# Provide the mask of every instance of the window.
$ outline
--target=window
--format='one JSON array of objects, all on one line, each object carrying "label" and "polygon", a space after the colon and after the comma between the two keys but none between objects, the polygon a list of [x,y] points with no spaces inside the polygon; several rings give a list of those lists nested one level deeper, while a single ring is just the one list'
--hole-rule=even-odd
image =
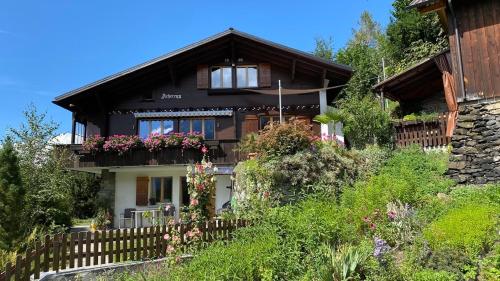
[{"label": "window", "polygon": [[237,87],[240,88],[258,87],[257,78],[257,67],[255,66],[238,66],[236,70],[237,78]]},{"label": "window", "polygon": [[83,143],[85,139],[85,132],[86,134],[85,124],[84,124],[80,122],[75,122],[74,142],[74,144],[83,144]]},{"label": "window", "polygon": [[154,177],[152,178],[151,179],[151,186],[149,200],[150,198],[150,203],[154,202],[157,203],[161,202],[170,203],[172,202],[172,189],[173,191],[172,182],[172,177]]},{"label": "window", "polygon": [[215,139],[215,119],[181,119],[179,122],[179,132],[187,134],[190,133],[201,133],[205,139]]},{"label": "window", "polygon": [[232,68],[230,67],[212,67],[211,72],[211,87],[214,88],[232,88]]},{"label": "window", "polygon": [[144,139],[148,137],[150,135],[154,133],[159,134],[166,134],[170,133],[174,131],[174,121],[172,120],[140,120],[139,123],[139,136]]}]

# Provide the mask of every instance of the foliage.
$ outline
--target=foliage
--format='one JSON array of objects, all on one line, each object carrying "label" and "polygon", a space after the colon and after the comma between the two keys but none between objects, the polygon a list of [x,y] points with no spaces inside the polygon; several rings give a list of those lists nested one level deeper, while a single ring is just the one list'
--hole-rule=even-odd
[{"label": "foliage", "polygon": [[333,39],[330,37],[326,39],[325,38],[317,37],[319,38],[315,38],[315,49],[313,52],[314,55],[327,60],[333,61],[334,59],[333,43]]},{"label": "foliage", "polygon": [[194,134],[189,134],[185,136],[181,144],[183,149],[198,149],[202,148],[203,135],[202,135],[198,133],[192,133]]},{"label": "foliage", "polygon": [[25,234],[30,233],[38,226],[47,230],[54,229],[53,225],[66,227],[70,226],[73,209],[71,190],[74,183],[70,172],[66,170],[66,165],[72,161],[72,153],[67,149],[52,144],[58,125],[48,119],[46,113],[40,113],[34,105],[30,105],[24,113],[25,121],[16,129],[10,129],[10,135],[19,154],[19,159],[22,180],[26,193],[23,214],[23,225],[27,229],[19,229]]},{"label": "foliage", "polygon": [[238,144],[237,148],[240,152],[245,153],[254,153],[257,151],[257,147],[256,143],[257,143],[258,134],[256,133],[250,133],[246,135],[245,135]]},{"label": "foliage", "polygon": [[315,120],[324,123],[339,121],[343,123],[343,130],[351,146],[355,148],[362,149],[368,145],[378,144],[381,145],[388,145],[391,143],[392,127],[389,114],[385,111],[381,109],[379,102],[371,96],[363,97],[350,95],[338,102],[338,109],[331,109],[326,113],[315,117]]},{"label": "foliage", "polygon": [[365,262],[368,257],[368,253],[364,251],[363,252],[364,248],[359,249],[350,245],[342,245],[336,249],[335,247],[331,247],[330,251],[329,256],[331,263],[329,266],[330,278],[324,280],[344,281],[351,280],[359,276],[360,270],[360,266]]},{"label": "foliage", "polygon": [[453,281],[457,280],[457,278],[455,274],[444,271],[423,270],[419,271],[414,274],[413,279],[415,281]]},{"label": "foliage", "polygon": [[406,114],[403,118],[403,121],[422,121],[427,122],[432,121],[437,119],[438,115],[437,113],[428,113],[422,112],[424,113],[417,113],[419,114],[414,113],[407,115]]},{"label": "foliage", "polygon": [[472,203],[462,207],[451,210],[440,218],[430,224],[423,232],[425,237],[429,242],[432,249],[438,251],[444,249],[451,249],[465,252],[468,256],[473,257],[485,252],[493,243],[495,238],[496,228],[498,221],[498,215],[500,208],[496,208],[491,206],[483,206],[482,204]]},{"label": "foliage", "polygon": [[500,244],[497,242],[494,247],[493,251],[482,260],[480,264],[480,270],[479,279],[481,280],[492,281],[500,279]]},{"label": "foliage", "polygon": [[359,172],[357,180],[365,180],[378,173],[390,158],[392,154],[392,150],[376,145],[368,145],[365,149],[359,150],[351,150],[352,154],[359,159],[357,167]]},{"label": "foliage", "polygon": [[122,155],[127,152],[132,150],[137,149],[143,146],[143,143],[139,136],[135,135],[113,135],[108,138],[105,142],[103,146],[104,151],[109,152],[114,152],[119,154],[117,155]]},{"label": "foliage", "polygon": [[0,238],[0,250],[12,250],[16,243],[22,236],[22,209],[24,202],[25,190],[21,180],[19,161],[16,151],[14,149],[11,139],[7,138],[3,143],[0,152]]},{"label": "foliage", "polygon": [[313,133],[310,126],[299,120],[293,119],[289,121],[281,124],[277,123],[272,123],[266,126],[260,133],[256,143],[256,152],[265,157],[277,157],[287,155],[292,155],[296,153],[310,148],[313,135]]},{"label": "foliage", "polygon": [[71,178],[70,184],[71,186],[71,193],[73,208],[73,217],[82,219],[94,217],[96,215],[98,204],[97,196],[100,189],[100,178],[93,174],[82,172],[72,172],[67,174],[67,177]]},{"label": "foliage", "polygon": [[427,57],[445,49],[448,45],[448,41],[445,33],[442,28],[436,13],[421,14],[415,9],[409,9],[407,8],[411,0],[395,0],[393,4],[393,8],[391,20],[387,28],[387,44],[385,44],[392,67],[387,68],[391,74],[400,72]]},{"label": "foliage", "polygon": [[91,231],[101,230],[105,230],[109,228],[111,226],[112,222],[112,216],[109,211],[103,208],[102,208],[98,210],[97,214],[90,224],[90,227]]}]

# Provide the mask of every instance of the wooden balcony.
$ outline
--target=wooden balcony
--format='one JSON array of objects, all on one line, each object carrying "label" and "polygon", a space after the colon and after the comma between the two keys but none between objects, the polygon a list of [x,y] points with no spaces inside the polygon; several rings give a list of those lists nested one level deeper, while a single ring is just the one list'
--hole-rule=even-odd
[{"label": "wooden balcony", "polygon": [[447,121],[448,113],[441,113],[434,120],[422,121],[404,121],[394,122],[395,134],[395,143],[397,147],[402,148],[410,146],[415,144],[420,146],[425,149],[446,147],[450,142],[451,138],[446,136]]},{"label": "wooden balcony", "polygon": [[[186,164],[192,164],[202,160],[202,154],[200,150],[191,149],[183,150],[180,148],[171,148],[156,152],[151,152],[145,149],[136,150],[120,155],[114,153],[102,152],[93,154],[82,151],[81,145],[72,145],[71,148],[75,153],[77,157],[72,168],[79,169],[104,167],[143,166]],[[237,149],[238,140],[221,140],[219,141],[205,141],[205,144],[209,151],[208,155],[214,164],[225,164],[229,165],[237,163],[240,158],[240,154]]]}]

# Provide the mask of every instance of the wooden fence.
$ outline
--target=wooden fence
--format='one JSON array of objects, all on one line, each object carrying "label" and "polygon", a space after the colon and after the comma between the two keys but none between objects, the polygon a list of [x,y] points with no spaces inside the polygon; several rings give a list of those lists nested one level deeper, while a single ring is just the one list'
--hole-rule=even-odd
[{"label": "wooden fence", "polygon": [[[42,272],[56,271],[60,270],[115,263],[130,260],[141,260],[161,258],[167,256],[167,242],[164,238],[164,234],[170,234],[175,230],[180,233],[181,243],[181,250],[184,254],[188,248],[186,244],[187,233],[192,229],[191,225],[183,224],[177,224],[173,226],[155,226],[144,228],[119,229],[95,232],[84,232],[45,236],[44,241],[36,241],[34,249],[27,249],[24,253],[17,255],[15,263],[7,263],[5,269],[0,274],[0,281],[21,280],[39,279]],[[218,220],[213,220],[200,225],[201,238],[199,246],[214,240],[227,240],[232,238],[232,233],[235,229],[247,226],[248,222],[244,220],[232,220],[228,221]]]},{"label": "wooden fence", "polygon": [[437,148],[445,146],[449,144],[452,138],[446,136],[447,121],[448,115],[447,113],[441,113],[435,120],[429,121],[405,121],[394,123],[395,133],[395,140],[396,146],[401,148],[410,146],[414,144],[420,145],[423,148]]}]

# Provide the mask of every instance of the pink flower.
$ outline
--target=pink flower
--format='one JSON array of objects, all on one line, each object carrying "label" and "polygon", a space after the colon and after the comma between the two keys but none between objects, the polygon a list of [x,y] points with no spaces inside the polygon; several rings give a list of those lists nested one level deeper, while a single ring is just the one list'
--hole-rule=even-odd
[{"label": "pink flower", "polygon": [[165,239],[163,240],[170,240],[170,235],[169,234],[165,234],[163,238]]},{"label": "pink flower", "polygon": [[165,211],[169,211],[171,209],[171,205],[166,205],[165,207]]},{"label": "pink flower", "polygon": [[390,219],[394,219],[396,217],[396,213],[393,211],[389,211],[387,214]]},{"label": "pink flower", "polygon": [[192,201],[189,203],[193,206],[197,206],[199,202],[198,201],[198,200],[194,198],[190,200]]},{"label": "pink flower", "polygon": [[189,238],[192,238],[194,235],[195,234],[191,231],[189,231],[186,233]]},{"label": "pink flower", "polygon": [[205,154],[209,151],[208,150],[206,146],[202,146],[201,151],[204,155]]},{"label": "pink flower", "polygon": [[169,253],[169,254],[175,251],[175,249],[172,245],[168,245],[166,249],[167,253]]},{"label": "pink flower", "polygon": [[268,198],[270,194],[269,191],[265,191],[263,194],[263,197],[267,199]]},{"label": "pink flower", "polygon": [[376,226],[374,223],[371,223],[369,227],[371,230],[375,230]]},{"label": "pink flower", "polygon": [[363,221],[367,223],[371,222],[370,221],[370,218],[366,216],[364,218],[363,216]]}]

